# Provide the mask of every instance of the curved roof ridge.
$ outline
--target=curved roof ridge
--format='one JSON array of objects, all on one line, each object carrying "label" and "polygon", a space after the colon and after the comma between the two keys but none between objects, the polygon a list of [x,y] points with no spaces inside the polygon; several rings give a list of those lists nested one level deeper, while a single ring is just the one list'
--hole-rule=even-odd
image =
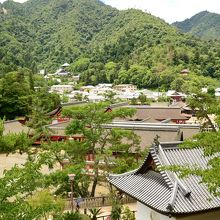
[{"label": "curved roof ridge", "polygon": [[168,204],[167,208],[170,212],[173,211],[174,207],[174,204],[176,199],[178,188],[178,181],[175,181],[171,196],[170,201]]},{"label": "curved roof ridge", "polygon": [[149,159],[149,152],[148,154],[145,158],[143,162],[140,166],[138,166],[140,167],[135,170],[135,174],[138,174],[143,172],[143,170],[146,171],[147,167],[148,157]]},{"label": "curved roof ridge", "polygon": [[120,174],[116,174],[110,173],[107,178],[109,181],[110,178],[114,178],[123,177],[129,175],[136,174],[134,173],[138,170],[136,168],[135,170],[129,171],[125,173]]},{"label": "curved roof ridge", "polygon": [[[172,172],[162,170],[159,172],[153,168],[156,167],[166,165],[163,158],[160,154],[158,147],[160,143],[157,138],[154,144],[157,145],[150,148],[150,152],[139,169],[126,173],[127,174],[113,175],[116,177],[108,178],[110,183],[123,192],[134,198],[145,205],[163,214],[174,216],[198,213],[211,210],[219,210],[220,206],[220,197],[215,197],[207,190],[206,186],[200,183],[200,178],[193,176],[180,181],[178,177],[176,179]],[[171,144],[171,146],[167,142],[162,150],[167,158],[170,162],[170,165],[178,165],[184,164],[190,156],[190,161],[196,161],[199,165],[208,162],[201,157],[201,150],[195,149],[181,149]],[[188,190],[189,188],[192,192],[192,195]],[[185,191],[183,187],[186,186]]]},{"label": "curved roof ridge", "polygon": [[[158,155],[156,147],[156,146],[155,142],[152,146],[151,151],[150,151],[154,161],[157,167],[162,165],[162,162]],[[169,188],[173,188],[174,184],[174,183],[172,179],[168,173],[169,172],[162,170],[164,171],[160,171],[160,173],[163,177],[165,181],[169,187]]]},{"label": "curved roof ridge", "polygon": [[[166,172],[168,176],[171,175],[173,175],[171,176],[175,179],[175,183],[177,181],[179,186],[185,197],[189,197],[191,193],[191,192],[187,187],[179,178],[175,172],[172,172],[169,174]],[[159,159],[159,155],[158,155],[159,153],[162,158],[164,162],[164,164],[161,163],[160,165],[165,165],[169,166],[171,165],[165,153],[164,152],[162,147],[160,143],[159,142],[158,148],[155,152]]]}]

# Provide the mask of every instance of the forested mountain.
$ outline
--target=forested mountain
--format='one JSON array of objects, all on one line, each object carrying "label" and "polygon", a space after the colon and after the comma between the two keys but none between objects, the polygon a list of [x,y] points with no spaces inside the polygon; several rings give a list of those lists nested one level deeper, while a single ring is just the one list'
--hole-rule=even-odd
[{"label": "forested mountain", "polygon": [[[33,68],[36,65],[38,69],[46,68],[48,72],[53,71],[64,62],[70,62],[73,73],[80,73],[82,81],[86,83],[96,84],[100,82],[127,83],[133,83],[141,87],[146,87],[155,88],[161,85],[164,89],[185,87],[185,85],[196,85],[203,86],[211,84],[214,85],[219,84],[217,80],[206,78],[207,76],[218,79],[220,78],[220,44],[217,42],[204,42],[182,33],[162,20],[139,10],[132,9],[123,11],[119,11],[109,6],[104,5],[101,1],[95,0],[30,0],[24,4],[15,3],[11,0],[9,0],[0,5],[0,72],[5,73],[14,70],[19,67]],[[190,69],[191,73],[188,78],[182,78],[179,73],[184,68]]]},{"label": "forested mountain", "polygon": [[[97,1],[93,0],[31,0],[23,4],[15,3],[10,0],[3,3],[2,8],[6,12],[1,17],[0,32],[1,30],[1,44],[4,55],[7,49],[7,57],[4,57],[3,63],[8,63],[8,60],[14,60],[12,64],[23,66],[28,65],[28,59],[34,59],[39,65],[44,66],[45,63],[47,67],[58,66],[67,59],[71,62],[77,58],[80,54],[84,52],[89,42],[95,33],[97,33],[113,14],[115,10]],[[27,51],[28,55],[28,58],[24,56]],[[12,47],[17,47],[15,52]]]},{"label": "forested mountain", "polygon": [[187,19],[181,22],[176,22],[172,24],[184,32],[188,32],[194,35],[203,39],[208,40],[220,39],[220,14],[212,13],[211,13],[207,11],[203,11],[195,15],[189,19]]}]

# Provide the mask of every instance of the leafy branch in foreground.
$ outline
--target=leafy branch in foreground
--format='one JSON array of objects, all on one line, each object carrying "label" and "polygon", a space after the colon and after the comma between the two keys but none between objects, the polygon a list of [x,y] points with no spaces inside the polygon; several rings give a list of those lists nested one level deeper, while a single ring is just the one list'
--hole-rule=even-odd
[{"label": "leafy branch in foreground", "polygon": [[[181,147],[191,149],[196,148],[200,148],[203,152],[202,156],[207,157],[207,167],[201,167],[195,164],[194,166],[185,165],[183,166],[173,166],[166,168],[173,171],[178,172],[181,177],[185,177],[189,175],[195,175],[201,177],[201,183],[204,183],[208,188],[210,192],[216,196],[220,196],[220,174],[219,176],[220,170],[220,137],[219,124],[218,122],[220,114],[220,105],[218,101],[215,97],[208,94],[196,94],[189,99],[189,104],[192,108],[196,110],[197,117],[201,119],[211,130],[207,131],[203,131],[193,137],[193,140],[188,140],[184,141]],[[212,121],[210,118],[210,114],[214,114],[216,121]]]},{"label": "leafy branch in foreground", "polygon": [[[138,165],[138,162],[134,156],[133,152],[137,154],[140,152],[139,141],[139,137],[131,131],[119,129],[106,128],[105,125],[112,122],[116,118],[123,118],[134,115],[134,110],[127,108],[117,108],[110,112],[105,111],[109,105],[105,103],[99,103],[97,104],[90,104],[83,106],[73,108],[69,109],[65,109],[64,115],[68,116],[72,118],[70,125],[66,128],[66,133],[70,135],[81,135],[85,139],[80,143],[78,145],[78,149],[81,149],[82,153],[86,151],[94,156],[93,167],[93,173],[92,188],[90,196],[94,197],[97,185],[102,178],[106,171],[108,172],[114,172],[114,169],[119,171],[119,167],[121,167],[120,172],[126,171],[133,168]],[[117,157],[115,160],[112,156],[114,151],[117,153]],[[123,168],[121,165],[120,161],[123,161]]]}]

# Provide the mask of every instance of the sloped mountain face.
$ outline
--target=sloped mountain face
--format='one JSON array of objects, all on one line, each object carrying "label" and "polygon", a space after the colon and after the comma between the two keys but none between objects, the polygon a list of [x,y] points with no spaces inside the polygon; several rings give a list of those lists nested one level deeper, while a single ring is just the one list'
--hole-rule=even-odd
[{"label": "sloped mountain face", "polygon": [[[1,6],[9,12],[5,14],[1,23],[1,34],[2,38],[8,38],[8,42],[19,47],[24,41],[20,38],[20,34],[25,38],[31,35],[31,39],[25,39],[29,43],[24,47],[29,48],[28,52],[32,59],[34,58],[38,63],[47,63],[47,66],[51,66],[55,63],[62,63],[67,57],[70,62],[80,55],[84,50],[94,34],[98,32],[113,15],[114,17],[115,10],[98,1],[92,0],[31,0],[23,4],[15,3],[11,0],[6,2]],[[18,54],[16,53],[8,54],[16,60],[16,58],[12,56]],[[26,64],[21,62],[21,66]],[[20,55],[20,49],[18,52]]]},{"label": "sloped mountain face", "polygon": [[181,22],[177,22],[173,23],[174,26],[178,28],[182,31],[184,32],[188,32],[194,35],[203,39],[208,40],[220,39],[220,14],[212,13],[211,13],[207,11],[203,11],[195,15],[189,19],[187,19]]},{"label": "sloped mountain face", "polygon": [[37,64],[38,69],[45,68],[49,71],[53,71],[64,62],[72,63],[73,71],[80,72],[84,82],[95,84],[101,82],[128,83],[133,83],[141,87],[157,87],[158,85],[165,84],[169,86],[172,81],[183,68],[188,68],[198,74],[212,77],[219,78],[220,68],[220,45],[216,42],[204,42],[182,33],[162,20],[149,14],[133,9],[121,11],[105,5],[101,1],[95,0],[30,0],[22,4],[16,3],[11,0],[9,0],[0,5],[0,73],[5,73],[14,70],[19,67],[24,67],[31,68],[33,62]]},{"label": "sloped mountain face", "polygon": [[112,16],[114,16],[115,12],[112,8],[106,6],[101,2],[93,0],[64,0],[40,1],[32,0],[34,1],[27,2],[28,12],[31,16],[31,24],[37,32],[36,33],[36,37],[40,46],[36,56],[44,55],[42,58],[48,62],[61,63],[68,57],[69,62],[72,62],[87,49],[88,44],[96,33],[99,32]]}]

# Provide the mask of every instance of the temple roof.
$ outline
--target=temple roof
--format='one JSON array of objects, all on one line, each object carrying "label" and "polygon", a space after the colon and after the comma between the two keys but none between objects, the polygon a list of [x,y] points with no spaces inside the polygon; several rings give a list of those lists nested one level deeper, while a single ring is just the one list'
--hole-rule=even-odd
[{"label": "temple roof", "polygon": [[159,171],[154,167],[174,165],[187,165],[191,166],[196,165],[203,168],[207,168],[207,163],[210,158],[204,156],[202,149],[197,148],[195,149],[187,149],[179,148],[178,144],[182,142],[168,143],[162,143],[158,145],[154,144],[151,148],[149,153],[144,162],[138,169],[128,173],[117,175],[110,175],[108,179],[110,183],[120,190],[134,198],[138,201],[155,210],[161,213],[174,215],[194,213],[214,209],[220,209],[220,197],[215,197],[209,193],[205,184],[201,183],[201,178],[197,176],[191,175],[182,179],[179,178],[176,173],[169,171]]},{"label": "temple roof", "polygon": [[61,66],[64,67],[69,67],[71,65],[67,63],[65,63]]},{"label": "temple roof", "polygon": [[59,114],[62,110],[62,105],[59,105],[57,108],[46,114],[48,116],[52,117]]},{"label": "temple roof", "polygon": [[22,125],[19,121],[15,120],[10,120],[12,121],[5,121],[4,124],[4,128],[3,135],[14,134],[18,134],[23,132],[24,133],[29,133],[33,132],[33,130],[24,125]]},{"label": "temple roof", "polygon": [[130,105],[132,106],[125,106],[127,107],[136,109],[136,113],[135,114],[132,118],[133,119],[146,120],[144,119],[150,118],[154,119],[158,121],[161,121],[169,118],[173,120],[187,120],[188,118],[184,116],[181,112],[181,108],[177,106],[178,107],[171,107],[165,106],[161,107],[153,106],[139,106],[133,105],[135,106]]}]

